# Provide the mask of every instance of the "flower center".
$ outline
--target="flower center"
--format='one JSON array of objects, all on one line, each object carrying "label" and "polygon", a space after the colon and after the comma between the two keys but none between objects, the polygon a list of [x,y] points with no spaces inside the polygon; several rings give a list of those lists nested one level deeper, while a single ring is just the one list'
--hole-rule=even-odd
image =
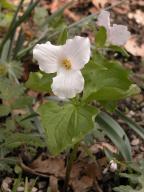
[{"label": "flower center", "polygon": [[62,62],[62,64],[67,70],[71,69],[72,65],[71,66],[71,61],[68,59],[64,59]]}]

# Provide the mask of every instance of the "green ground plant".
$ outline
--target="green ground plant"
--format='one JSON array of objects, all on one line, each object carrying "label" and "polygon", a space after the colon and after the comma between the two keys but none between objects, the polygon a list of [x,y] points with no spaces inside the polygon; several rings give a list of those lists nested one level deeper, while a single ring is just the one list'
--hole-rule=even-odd
[{"label": "green ground plant", "polygon": [[[24,0],[21,0],[18,7],[14,7],[10,4],[4,3],[1,5],[5,8],[10,8],[13,13],[13,17],[10,20],[7,32],[1,40],[0,47],[0,97],[1,101],[0,110],[1,123],[0,148],[0,170],[6,169],[7,171],[11,166],[12,162],[15,164],[16,158],[12,161],[9,153],[14,149],[26,145],[30,151],[40,146],[47,146],[51,154],[58,155],[66,150],[73,149],[68,166],[65,188],[67,188],[71,165],[75,157],[76,150],[83,139],[86,142],[96,136],[99,140],[99,134],[102,130],[103,135],[109,137],[119,150],[119,154],[128,162],[132,161],[131,149],[128,137],[122,128],[109,114],[116,110],[118,101],[138,93],[140,91],[137,85],[131,81],[132,73],[125,69],[119,61],[111,60],[107,57],[108,51],[117,52],[124,57],[128,57],[127,53],[122,46],[114,45],[107,42],[108,34],[107,30],[103,26],[96,27],[95,19],[98,15],[91,15],[73,24],[67,25],[63,15],[63,10],[72,4],[72,2],[68,3],[51,15],[48,15],[47,11],[38,5],[39,1],[31,1],[23,13],[19,18],[18,14],[24,3]],[[57,45],[64,45],[68,38],[72,38],[77,34],[81,35],[81,28],[91,30],[95,39],[91,46],[91,57],[88,63],[82,71],[85,82],[85,86],[82,93],[73,98],[64,101],[54,96],[49,96],[45,93],[52,93],[51,86],[54,75],[42,71],[30,72],[28,82],[22,82],[23,68],[23,59],[27,57],[27,54],[31,54],[33,47],[38,43],[45,42],[49,40]],[[27,21],[32,16],[40,34],[25,45],[25,38],[21,24]],[[41,93],[44,101],[49,101],[41,104],[38,110],[34,111],[32,107],[36,102],[36,99],[27,95],[28,88]],[[117,110],[118,115],[125,120],[128,125],[138,134],[143,138],[143,130]],[[14,112],[21,109],[25,113],[20,116]],[[94,102],[99,103],[99,108],[93,105]],[[16,33],[18,33],[16,38]]]}]

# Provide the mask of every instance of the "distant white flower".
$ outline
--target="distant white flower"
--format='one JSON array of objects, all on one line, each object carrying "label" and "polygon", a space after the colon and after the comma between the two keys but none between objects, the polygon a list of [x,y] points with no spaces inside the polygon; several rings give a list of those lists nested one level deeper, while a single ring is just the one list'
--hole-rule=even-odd
[{"label": "distant white flower", "polygon": [[106,28],[107,32],[108,43],[109,41],[111,44],[118,45],[120,46],[125,44],[129,38],[130,37],[130,33],[127,28],[127,26],[114,24],[111,27],[110,22],[110,13],[108,11],[104,11],[103,9],[98,17],[98,22],[96,23],[100,26],[104,26]]},{"label": "distant white flower", "polygon": [[118,167],[116,162],[113,160],[111,160],[110,163],[110,170],[111,172],[115,172],[116,171]]},{"label": "distant white flower", "polygon": [[34,48],[33,52],[34,60],[35,58],[38,62],[40,70],[41,70],[47,73],[53,73],[57,72],[57,76],[53,78],[53,81],[51,86],[53,93],[57,96],[61,98],[72,98],[76,96],[76,94],[82,92],[82,91],[84,87],[84,79],[80,70],[84,67],[85,64],[89,62],[90,56],[90,43],[89,38],[77,36],[76,36],[72,39],[66,40],[66,44],[59,46],[52,45],[49,41],[47,43],[43,44],[37,44]]}]

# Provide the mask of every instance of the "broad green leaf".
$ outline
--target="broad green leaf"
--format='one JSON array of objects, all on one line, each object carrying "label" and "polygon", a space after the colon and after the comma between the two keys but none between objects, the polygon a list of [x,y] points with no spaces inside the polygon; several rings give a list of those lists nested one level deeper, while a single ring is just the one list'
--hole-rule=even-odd
[{"label": "broad green leaf", "polygon": [[52,78],[53,76],[50,74],[43,74],[39,72],[31,72],[28,80],[25,85],[26,85],[26,87],[36,91],[45,92],[49,92],[51,90]]},{"label": "broad green leaf", "polygon": [[109,102],[109,100],[114,101],[119,100],[123,98],[131,96],[131,95],[139,93],[138,91],[139,91],[138,87],[134,84],[133,84],[127,89],[129,90],[123,90],[119,88],[113,87],[106,87],[102,88],[99,90],[92,93],[88,98],[88,100],[92,100],[95,99],[100,101],[104,101],[108,100]]},{"label": "broad green leaf", "polygon": [[93,58],[87,65],[83,71],[83,73],[85,80],[85,87],[83,96],[83,100],[87,101],[87,102],[92,100],[95,99],[99,101],[116,101],[123,98],[130,96],[139,92],[139,88],[135,85],[132,84],[130,79],[129,76],[130,76],[127,70],[123,68],[121,64],[115,61],[110,61],[98,54],[96,52]]},{"label": "broad green leaf", "polygon": [[100,102],[108,112],[114,112],[115,109],[117,105],[117,101],[100,101]]},{"label": "broad green leaf", "polygon": [[126,161],[131,161],[131,149],[128,137],[127,136],[123,130],[117,122],[108,115],[106,113],[102,112],[103,113],[98,114],[96,118],[96,121],[104,131],[108,137],[112,140],[112,142],[116,145],[120,152],[123,156]]},{"label": "broad green leaf", "polygon": [[51,153],[55,155],[59,154],[61,152],[66,149],[66,148],[71,147],[76,143],[83,139],[86,134],[92,129],[93,129],[93,123],[92,118],[97,112],[95,108],[94,107],[86,106],[76,106],[72,104],[66,104],[62,106],[61,106],[56,103],[52,102],[48,102],[39,107],[39,111],[43,127],[44,127],[47,140],[48,147]]},{"label": "broad green leaf", "polygon": [[96,47],[103,47],[105,45],[107,38],[107,33],[105,28],[104,27],[100,27],[98,32],[96,34],[95,39]]},{"label": "broad green leaf", "polygon": [[5,116],[9,114],[11,110],[9,106],[4,105],[0,105],[0,116]]}]

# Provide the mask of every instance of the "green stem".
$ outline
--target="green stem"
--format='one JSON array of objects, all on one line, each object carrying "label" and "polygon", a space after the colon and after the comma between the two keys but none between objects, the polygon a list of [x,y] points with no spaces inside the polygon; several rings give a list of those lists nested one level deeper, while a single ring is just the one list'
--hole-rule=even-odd
[{"label": "green stem", "polygon": [[67,163],[66,174],[65,181],[64,185],[63,192],[67,192],[67,190],[70,178],[70,174],[72,169],[73,163],[76,158],[77,151],[79,144],[80,143],[76,143],[74,146],[73,151],[71,153]]},{"label": "green stem", "polygon": [[[19,11],[22,6],[24,0],[21,0],[14,15],[10,25],[8,31],[5,36],[1,43],[0,48],[0,54],[1,54],[3,47],[6,42],[11,35],[13,36],[13,35],[15,31],[13,30],[15,30],[15,26],[17,17]],[[11,44],[10,46],[12,46]]]}]

